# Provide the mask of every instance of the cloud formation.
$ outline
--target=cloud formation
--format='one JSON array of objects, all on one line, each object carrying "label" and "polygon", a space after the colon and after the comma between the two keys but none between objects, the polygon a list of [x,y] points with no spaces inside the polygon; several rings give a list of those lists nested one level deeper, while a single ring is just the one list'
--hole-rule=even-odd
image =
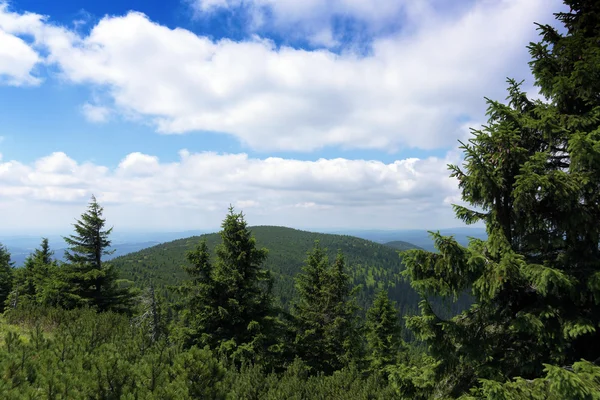
[{"label": "cloud formation", "polygon": [[[21,82],[34,79],[33,65],[48,65],[58,69],[62,78],[75,84],[87,85],[106,94],[111,104],[97,104],[93,107],[108,107],[120,113],[150,121],[161,133],[178,134],[196,131],[213,131],[231,134],[253,149],[263,151],[278,150],[309,151],[329,146],[393,151],[405,147],[430,149],[452,146],[463,123],[484,113],[483,96],[504,98],[505,76],[522,78],[528,75],[526,44],[536,37],[533,21],[550,21],[550,10],[558,8],[559,0],[501,0],[496,2],[480,1],[456,18],[445,19],[440,16],[413,20],[414,28],[409,34],[399,34],[377,39],[372,44],[372,53],[365,56],[348,49],[340,54],[324,50],[311,51],[277,46],[269,40],[257,37],[241,42],[226,40],[215,41],[180,28],[170,29],[153,22],[142,14],[134,12],[118,17],[105,17],[85,36],[52,24],[39,15],[10,13],[4,5],[0,10],[0,30],[29,49],[43,49],[47,54],[41,64],[30,57],[28,63],[10,65]],[[365,2],[340,0],[328,5],[333,11],[347,9],[375,19],[385,14],[386,6],[363,9]],[[268,2],[272,7],[294,8],[296,15],[311,15],[319,11],[325,2]],[[228,2],[201,3],[204,8],[227,6]],[[383,4],[402,8],[409,3],[388,1]],[[20,37],[34,36],[34,43],[28,46]],[[95,112],[91,119],[102,120],[105,114]]]},{"label": "cloud formation", "polygon": [[89,121],[95,123],[102,123],[107,122],[111,114],[111,110],[107,107],[94,105],[89,103],[85,103],[82,107],[82,112],[85,118]]},{"label": "cloud formation", "polygon": [[[191,153],[183,149],[177,162],[163,163],[157,157],[140,153],[130,153],[113,169],[90,163],[79,163],[62,152],[50,154],[29,165],[14,161],[0,162],[0,204],[13,204],[12,208],[0,207],[0,217],[7,225],[18,216],[20,227],[39,223],[37,212],[55,206],[63,216],[68,210],[75,213],[61,223],[66,227],[82,210],[93,192],[122,229],[152,227],[159,220],[158,226],[185,229],[200,229],[217,227],[230,203],[252,215],[251,224],[272,224],[311,227],[423,227],[457,225],[447,201],[457,194],[456,183],[448,177],[446,163],[456,161],[455,157],[399,160],[388,164],[377,161],[338,159],[322,159],[315,161],[289,160],[271,157],[263,159],[251,158],[244,154]],[[14,210],[29,210],[21,215]]]},{"label": "cloud formation", "polygon": [[316,46],[333,47],[338,46],[347,29],[353,30],[354,35],[363,31],[368,35],[376,35],[402,22],[408,25],[414,20],[426,18],[432,7],[431,1],[379,0],[376,5],[362,0],[307,0],[303,1],[291,0],[194,0],[190,2],[197,18],[202,19],[224,10],[230,13],[242,14],[251,21],[246,28],[250,31],[276,30],[295,39],[304,38]]},{"label": "cloud formation", "polygon": [[16,27],[14,26],[16,21],[8,21],[6,9],[6,4],[0,3],[0,85],[5,84],[14,86],[33,85],[39,84],[41,80],[34,76],[32,72],[34,68],[42,59],[32,47],[22,39],[4,30],[9,29],[14,32]]}]

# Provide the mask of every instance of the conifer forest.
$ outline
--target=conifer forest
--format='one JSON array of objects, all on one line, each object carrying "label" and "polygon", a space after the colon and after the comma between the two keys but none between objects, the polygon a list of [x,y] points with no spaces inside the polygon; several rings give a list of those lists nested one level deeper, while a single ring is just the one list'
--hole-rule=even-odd
[{"label": "conifer forest", "polygon": [[556,13],[553,25],[538,25],[539,40],[527,45],[538,97],[525,93],[521,82],[508,78],[506,100],[487,99],[487,124],[473,130],[470,139],[461,144],[464,163],[450,166],[447,174],[457,179],[462,198],[453,211],[465,224],[484,223],[488,239],[474,239],[466,246],[432,231],[436,252],[408,246],[399,250],[348,236],[317,235],[274,227],[250,227],[243,212],[232,207],[223,218],[220,233],[172,242],[108,261],[113,223],[103,216],[104,208],[93,196],[74,224],[64,257],[58,258],[45,238],[20,268],[15,266],[7,248],[0,245],[0,399],[477,399],[502,400],[523,399],[588,400],[600,398],[600,2],[593,0],[564,0],[569,12]]}]

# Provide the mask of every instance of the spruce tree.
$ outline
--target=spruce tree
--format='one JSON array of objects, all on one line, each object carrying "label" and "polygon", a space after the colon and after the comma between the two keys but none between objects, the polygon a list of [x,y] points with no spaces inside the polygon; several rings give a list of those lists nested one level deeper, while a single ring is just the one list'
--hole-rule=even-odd
[{"label": "spruce tree", "polygon": [[448,321],[439,317],[425,300],[422,304],[422,315],[408,319],[408,325],[425,341],[436,360],[437,380],[452,394],[458,394],[483,380],[503,381],[517,376],[529,379],[543,377],[546,364],[569,366],[582,359],[593,361],[600,359],[600,249],[600,227],[597,222],[600,215],[600,68],[600,7],[596,1],[565,1],[572,11],[556,14],[567,30],[563,35],[550,26],[540,26],[542,41],[529,46],[533,59],[530,64],[538,87],[547,100],[530,100],[517,82],[510,80],[508,104],[488,100],[489,124],[478,130],[463,148],[465,155],[464,166],[451,166],[452,176],[458,179],[463,199],[472,207],[455,206],[457,216],[468,223],[485,222],[488,234],[488,241],[472,240],[468,248],[461,247],[454,239],[433,235],[439,254],[411,250],[405,254],[406,274],[425,299],[430,295],[456,296],[466,290],[471,290],[476,302],[471,309]]},{"label": "spruce tree", "polygon": [[212,265],[206,244],[202,241],[195,250],[188,254],[188,260],[192,266],[185,268],[191,279],[178,290],[184,295],[183,320],[184,318],[186,345],[209,346],[235,358],[244,358],[262,362],[269,357],[275,343],[275,310],[272,304],[272,279],[269,272],[261,266],[269,254],[266,249],[256,248],[256,241],[249,229],[242,213],[235,213],[231,206],[229,212],[223,222],[220,234],[222,241],[216,248],[216,263]]},{"label": "spruce tree", "polygon": [[180,332],[183,336],[185,348],[195,345],[202,347],[206,345],[213,348],[217,347],[218,338],[214,336],[218,328],[217,324],[219,320],[218,309],[218,286],[213,277],[213,269],[209,250],[205,240],[201,240],[195,249],[186,254],[188,264],[183,267],[189,279],[176,289],[182,299],[178,305],[183,328]]},{"label": "spruce tree", "polygon": [[371,307],[367,312],[365,328],[369,354],[368,358],[372,370],[381,370],[388,366],[397,363],[402,344],[401,329],[398,312],[394,304],[389,298],[385,290],[380,290],[376,296]]},{"label": "spruce tree", "polygon": [[27,257],[22,268],[15,270],[14,279],[14,286],[11,296],[11,302],[14,306],[33,305],[51,305],[56,306],[57,302],[52,300],[57,296],[55,289],[56,283],[55,281],[59,279],[56,261],[52,259],[53,252],[50,249],[47,237],[43,238],[40,247]]},{"label": "spruce tree", "polygon": [[331,266],[326,253],[317,240],[313,249],[309,253],[301,274],[296,277],[296,286],[298,293],[298,299],[293,308],[293,313],[296,323],[296,343],[299,355],[315,372],[323,372],[330,374],[360,359],[362,352],[355,298],[356,289],[351,288],[350,279],[345,270],[345,260],[340,252]]},{"label": "spruce tree", "polygon": [[50,250],[49,244],[47,238],[43,238],[40,246],[28,259],[31,266],[32,277],[34,292],[33,300],[36,304],[44,306],[57,307],[61,305],[61,301],[62,293],[67,290],[61,269],[58,262],[53,258],[54,252]]},{"label": "spruce tree", "polygon": [[66,265],[65,270],[66,281],[68,288],[68,295],[65,300],[67,307],[89,306],[101,311],[109,310],[127,312],[131,310],[134,294],[129,288],[121,286],[116,272],[109,263],[104,263],[103,256],[113,254],[109,249],[111,242],[109,238],[112,228],[104,230],[106,220],[102,218],[103,208],[97,203],[96,198],[92,196],[88,209],[74,225],[75,234],[63,238],[70,247],[65,252]]},{"label": "spruce tree", "polygon": [[13,283],[13,265],[11,261],[11,257],[6,247],[0,244],[0,313],[4,312],[7,300],[12,289]]}]

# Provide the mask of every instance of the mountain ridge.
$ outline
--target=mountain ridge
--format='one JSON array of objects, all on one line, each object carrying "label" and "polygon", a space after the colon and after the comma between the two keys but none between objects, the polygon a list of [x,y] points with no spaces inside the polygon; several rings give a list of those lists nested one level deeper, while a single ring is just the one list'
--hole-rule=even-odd
[{"label": "mountain ridge", "polygon": [[[256,239],[258,248],[265,247],[269,250],[269,255],[263,267],[271,271],[274,280],[274,294],[283,307],[288,307],[295,295],[294,277],[300,272],[306,258],[306,254],[314,245],[315,240],[319,240],[323,248],[327,248],[327,254],[331,262],[339,249],[344,254],[348,267],[348,272],[354,285],[361,286],[358,296],[359,305],[365,309],[369,306],[376,292],[381,289],[387,290],[390,297],[398,303],[399,311],[404,315],[416,312],[420,297],[400,275],[404,268],[397,249],[389,246],[349,235],[328,234],[272,225],[249,226]],[[213,255],[215,247],[220,241],[219,233],[211,233],[167,242],[113,259],[111,263],[120,271],[122,277],[132,280],[141,286],[147,286],[151,283],[169,295],[164,289],[169,286],[177,285],[187,278],[182,266],[187,264],[185,254],[204,239]],[[404,249],[418,247],[403,241]]]}]

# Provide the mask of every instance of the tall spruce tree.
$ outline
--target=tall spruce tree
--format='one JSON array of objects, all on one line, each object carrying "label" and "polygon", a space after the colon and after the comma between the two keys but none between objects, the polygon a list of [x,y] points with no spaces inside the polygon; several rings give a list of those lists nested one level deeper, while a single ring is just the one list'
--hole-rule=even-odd
[{"label": "tall spruce tree", "polygon": [[367,312],[365,328],[369,354],[368,359],[371,369],[375,371],[383,369],[398,362],[402,344],[401,327],[399,318],[399,314],[394,304],[389,298],[385,290],[380,290],[374,300],[372,305]]},{"label": "tall spruce tree", "polygon": [[293,308],[293,313],[296,323],[296,343],[299,355],[315,372],[322,372],[329,374],[351,364],[354,360],[359,362],[362,355],[362,347],[355,295],[357,288],[351,288],[350,279],[345,270],[345,261],[342,254],[338,253],[335,261],[331,266],[325,251],[316,240],[313,250],[309,252],[301,274],[296,277],[296,287],[298,291],[298,299]]},{"label": "tall spruce tree", "polygon": [[0,244],[0,313],[4,312],[7,300],[12,289],[13,283],[13,265],[11,261],[11,257],[9,251],[5,246]]},{"label": "tall spruce tree", "polygon": [[94,196],[92,196],[88,209],[74,225],[75,234],[63,238],[70,247],[65,251],[66,267],[65,274],[68,291],[65,301],[67,307],[89,306],[101,311],[111,311],[129,312],[133,304],[134,294],[128,286],[122,286],[119,281],[117,273],[110,264],[104,262],[103,257],[113,253],[108,249],[112,243],[109,239],[112,228],[104,230],[106,220],[102,218],[103,210]]},{"label": "tall spruce tree", "polygon": [[183,296],[183,320],[185,326],[184,337],[187,345],[209,346],[238,359],[243,358],[261,362],[270,357],[272,347],[276,344],[273,332],[275,325],[275,310],[272,304],[272,279],[268,270],[261,267],[268,254],[266,249],[256,248],[256,241],[249,229],[242,213],[236,213],[232,207],[223,222],[220,234],[223,242],[216,247],[216,262],[212,265],[206,242],[201,242],[196,249],[188,254],[189,265],[186,269],[191,279],[178,289]]},{"label": "tall spruce tree", "polygon": [[405,253],[406,275],[425,298],[429,295],[456,296],[465,290],[471,290],[476,301],[471,309],[448,321],[437,316],[425,300],[422,304],[422,316],[410,318],[407,323],[428,346],[436,361],[437,380],[449,394],[456,395],[484,380],[501,382],[517,376],[530,379],[541,378],[548,369],[545,365],[569,366],[582,359],[597,362],[600,358],[600,240],[600,109],[600,4],[596,1],[565,1],[571,12],[556,14],[567,30],[563,35],[550,26],[540,26],[542,41],[529,46],[533,59],[531,63],[537,86],[548,101],[532,101],[521,91],[518,83],[510,81],[508,104],[488,100],[489,124],[479,129],[464,147],[465,159],[463,167],[451,166],[452,176],[458,179],[463,199],[474,208],[455,206],[457,216],[468,223],[485,222],[488,234],[488,241],[472,240],[468,248],[461,247],[454,239],[433,235],[439,254],[413,250]]}]

